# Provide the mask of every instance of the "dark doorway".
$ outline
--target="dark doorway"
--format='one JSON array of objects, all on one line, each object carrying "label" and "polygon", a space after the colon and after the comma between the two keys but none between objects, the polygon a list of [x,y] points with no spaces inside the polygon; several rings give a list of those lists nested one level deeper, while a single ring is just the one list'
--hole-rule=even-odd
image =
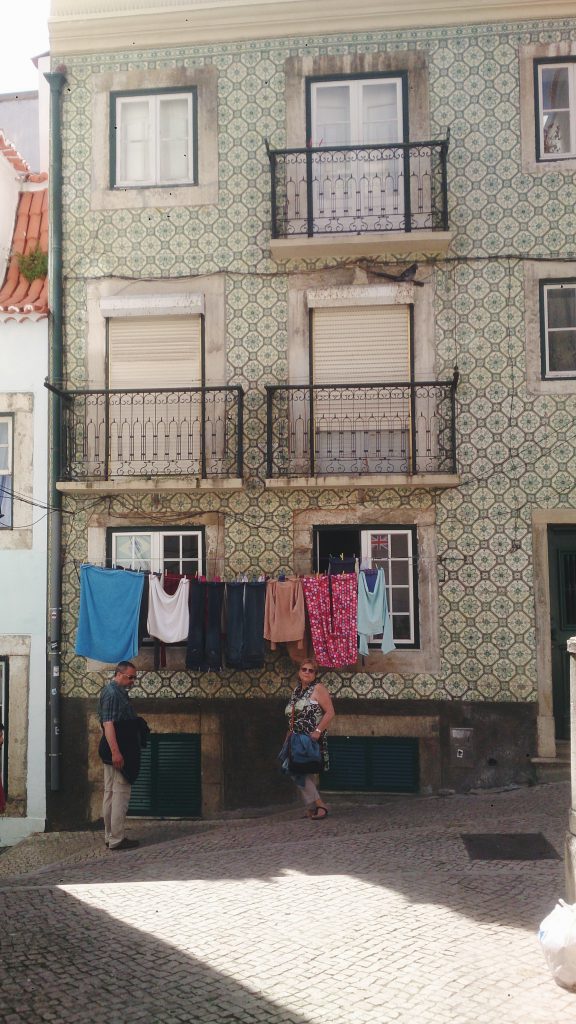
[{"label": "dark doorway", "polygon": [[570,735],[570,659],[566,647],[568,639],[576,634],[576,527],[550,526],[548,532],[550,587],[552,676],[553,700],[553,709],[556,739],[569,741]]}]

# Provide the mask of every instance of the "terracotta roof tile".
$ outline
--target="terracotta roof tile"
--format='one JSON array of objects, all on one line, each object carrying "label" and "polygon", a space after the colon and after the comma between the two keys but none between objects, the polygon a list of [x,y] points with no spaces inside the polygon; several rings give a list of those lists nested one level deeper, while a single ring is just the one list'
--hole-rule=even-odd
[{"label": "terracotta roof tile", "polygon": [[[29,282],[20,271],[16,254],[33,252],[37,247],[43,252],[48,252],[48,194],[46,188],[29,188],[25,186],[19,197],[12,247],[13,254],[9,264],[5,279],[0,290],[0,318],[23,320],[31,316],[37,319],[48,315],[47,288],[47,276]],[[32,186],[40,184],[48,179],[46,175],[27,175],[27,180]],[[3,137],[0,132],[0,153],[2,153]]]},{"label": "terracotta roof tile", "polygon": [[11,142],[7,139],[2,131],[0,131],[0,154],[11,164],[15,171],[28,175],[31,171],[28,164],[18,152]]}]

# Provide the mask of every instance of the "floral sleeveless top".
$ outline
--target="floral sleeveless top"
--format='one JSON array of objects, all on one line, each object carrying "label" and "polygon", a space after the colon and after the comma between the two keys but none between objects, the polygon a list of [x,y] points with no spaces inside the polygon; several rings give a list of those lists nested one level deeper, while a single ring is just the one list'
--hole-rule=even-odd
[{"label": "floral sleeveless top", "polygon": [[[312,693],[316,685],[315,681],[309,686],[303,689],[300,684],[294,689],[292,696],[285,709],[285,713],[287,717],[289,727],[292,719],[292,709],[294,705],[294,732],[301,733],[310,733],[316,729],[324,713],[321,707],[312,697]],[[322,754],[323,770],[328,770],[329,766],[328,750],[326,733],[324,732],[321,737],[320,744]]]}]

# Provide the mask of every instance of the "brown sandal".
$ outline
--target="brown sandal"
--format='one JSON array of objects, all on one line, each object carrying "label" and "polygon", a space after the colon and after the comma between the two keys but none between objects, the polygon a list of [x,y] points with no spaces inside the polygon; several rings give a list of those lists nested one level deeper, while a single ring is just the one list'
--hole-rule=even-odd
[{"label": "brown sandal", "polygon": [[317,806],[315,810],[310,812],[309,815],[310,820],[317,821],[324,820],[328,816],[329,812],[328,808],[324,806]]}]

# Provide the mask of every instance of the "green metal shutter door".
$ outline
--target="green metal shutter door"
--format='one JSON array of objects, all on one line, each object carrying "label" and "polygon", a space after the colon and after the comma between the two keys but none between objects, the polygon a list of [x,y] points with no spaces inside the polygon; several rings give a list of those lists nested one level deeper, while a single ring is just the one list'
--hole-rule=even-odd
[{"label": "green metal shutter door", "polygon": [[201,815],[201,779],[200,734],[155,734],[150,737],[147,748],[142,751],[140,775],[133,786],[128,813],[132,815],[172,817],[197,817]]},{"label": "green metal shutter door", "polygon": [[146,748],[141,751],[141,759],[140,770],[138,778],[132,786],[131,796],[128,810],[128,814],[143,816],[147,816],[152,814],[151,807],[151,794],[152,760],[151,754],[152,748],[151,737],[150,737]]},{"label": "green metal shutter door", "polygon": [[417,792],[419,788],[418,738],[390,737],[329,737],[330,770],[322,776],[322,788],[328,790],[376,792]]}]

